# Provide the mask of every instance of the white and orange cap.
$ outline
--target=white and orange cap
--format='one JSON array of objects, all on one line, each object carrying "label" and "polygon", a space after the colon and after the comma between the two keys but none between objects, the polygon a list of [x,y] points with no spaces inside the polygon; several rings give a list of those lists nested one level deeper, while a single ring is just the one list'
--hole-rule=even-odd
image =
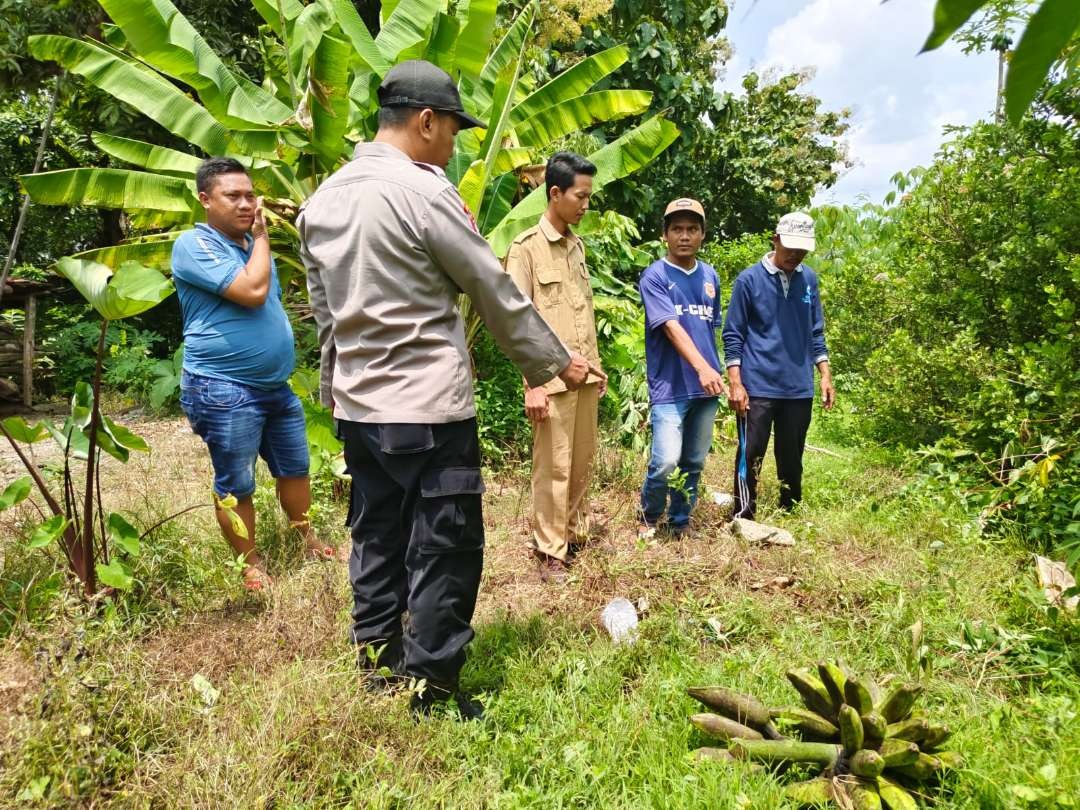
[{"label": "white and orange cap", "polygon": [[775,232],[784,248],[811,251],[815,249],[815,222],[809,215],[799,212],[793,212],[783,215],[776,226]]},{"label": "white and orange cap", "polygon": [[667,206],[664,213],[665,223],[668,217],[674,214],[684,212],[696,214],[701,217],[703,225],[705,221],[705,212],[703,206],[699,201],[689,198],[681,198],[671,201]]}]

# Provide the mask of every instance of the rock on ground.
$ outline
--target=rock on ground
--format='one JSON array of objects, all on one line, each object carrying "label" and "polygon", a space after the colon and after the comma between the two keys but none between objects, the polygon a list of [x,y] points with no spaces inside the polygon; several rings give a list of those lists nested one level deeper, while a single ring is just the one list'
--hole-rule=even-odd
[{"label": "rock on ground", "polygon": [[787,546],[792,546],[796,543],[793,535],[785,529],[737,517],[732,523],[732,530],[735,536],[752,543]]}]

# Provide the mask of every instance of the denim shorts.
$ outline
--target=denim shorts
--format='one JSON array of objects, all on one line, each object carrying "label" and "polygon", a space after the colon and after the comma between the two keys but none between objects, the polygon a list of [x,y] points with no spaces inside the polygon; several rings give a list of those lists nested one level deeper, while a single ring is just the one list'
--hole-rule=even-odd
[{"label": "denim shorts", "polygon": [[265,460],[274,478],[308,476],[309,452],[306,437],[304,409],[298,398],[285,383],[272,390],[259,389],[231,381],[191,374],[185,370],[182,374],[180,402],[193,430],[208,446],[214,470],[214,491],[220,497],[232,495],[239,499],[249,497],[255,490],[254,466],[259,455]]}]

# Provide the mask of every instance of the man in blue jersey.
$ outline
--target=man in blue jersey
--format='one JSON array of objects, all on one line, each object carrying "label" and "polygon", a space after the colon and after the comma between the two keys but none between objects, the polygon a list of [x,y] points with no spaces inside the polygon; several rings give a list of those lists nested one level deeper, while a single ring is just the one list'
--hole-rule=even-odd
[{"label": "man in blue jersey", "polygon": [[804,213],[788,213],[780,219],[773,237],[773,250],[758,263],[742,271],[734,283],[723,334],[727,369],[731,386],[729,402],[738,415],[739,435],[735,479],[735,516],[754,519],[756,504],[756,482],[769,440],[775,426],[774,454],[781,488],[780,505],[786,512],[801,500],[802,456],[811,416],[814,393],[814,367],[818,368],[823,407],[831,409],[835,396],[824,333],[824,321],[816,273],[801,262],[815,246],[814,221]]},{"label": "man in blue jersey", "polygon": [[698,481],[712,441],[713,422],[721,395],[727,396],[714,334],[722,322],[720,285],[715,269],[696,258],[705,236],[705,211],[697,200],[682,198],[668,204],[663,218],[663,233],[668,249],[667,256],[649,266],[640,277],[639,289],[645,312],[647,375],[650,393],[652,437],[651,457],[641,495],[642,520],[638,535],[650,537],[666,511],[669,529],[677,535],[686,531],[697,495]]},{"label": "man in blue jersey", "polygon": [[[278,496],[293,526],[300,532],[311,555],[332,559],[335,550],[320,543],[309,525],[310,492],[308,474],[309,459],[303,407],[286,383],[294,367],[294,341],[290,323],[281,302],[281,292],[261,207],[244,167],[236,159],[216,157],[205,160],[196,173],[196,187],[208,221],[178,236],[172,252],[172,272],[182,310],[185,346],[180,401],[195,433],[207,443],[214,470],[213,497],[219,526],[235,552],[245,558],[244,581],[247,588],[257,591],[271,584],[254,546],[254,464],[261,454],[277,483]],[[238,501],[231,511],[219,502],[231,495]],[[232,511],[243,521],[244,531],[234,529]]]}]

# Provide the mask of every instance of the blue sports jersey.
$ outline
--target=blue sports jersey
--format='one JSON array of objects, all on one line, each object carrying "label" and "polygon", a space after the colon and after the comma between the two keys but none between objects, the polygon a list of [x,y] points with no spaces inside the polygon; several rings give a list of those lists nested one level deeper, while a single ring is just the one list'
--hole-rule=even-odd
[{"label": "blue sports jersey", "polygon": [[655,405],[711,396],[701,387],[697,373],[678,353],[663,329],[664,323],[675,319],[686,330],[697,349],[710,365],[719,372],[721,365],[715,339],[715,329],[722,324],[720,285],[715,269],[699,260],[695,269],[690,273],[661,259],[646,268],[639,281],[639,290],[645,311],[647,373],[651,403]]},{"label": "blue sports jersey", "polygon": [[249,236],[246,251],[211,226],[201,223],[192,230],[182,233],[175,242],[172,253],[172,272],[183,315],[184,347],[184,369],[193,374],[227,380],[262,389],[272,389],[286,382],[295,365],[293,332],[281,302],[281,290],[275,266],[271,257],[271,289],[264,303],[257,307],[246,307],[228,300],[222,295],[250,258],[253,242]]}]

